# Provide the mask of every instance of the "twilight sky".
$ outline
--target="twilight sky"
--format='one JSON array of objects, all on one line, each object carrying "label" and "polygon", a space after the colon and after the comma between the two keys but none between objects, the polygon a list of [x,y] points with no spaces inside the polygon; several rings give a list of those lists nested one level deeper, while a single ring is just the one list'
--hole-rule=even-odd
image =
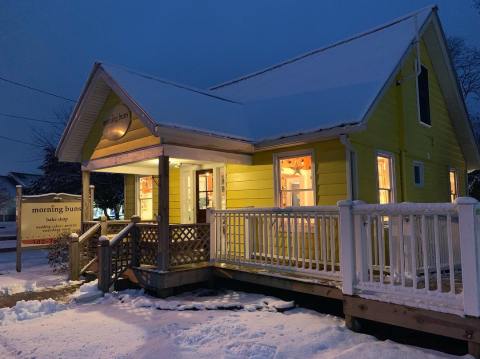
[{"label": "twilight sky", "polygon": [[[61,0],[0,0],[0,76],[46,90],[76,100],[95,60],[120,64],[174,81],[204,88],[281,61],[384,23],[432,3],[427,0],[333,0],[313,1],[259,0],[228,1],[222,0],[200,1],[170,1],[146,0],[142,1],[96,0],[69,1]],[[52,121],[56,120],[55,114],[69,109],[72,103],[34,92],[0,81],[0,112]],[[471,0],[439,0],[440,15],[446,34],[464,37],[470,45],[480,47],[480,14],[473,8]],[[41,154],[38,147],[13,142],[0,138],[0,175],[10,171],[38,172]],[[0,115],[0,136],[6,136],[26,142],[34,142],[34,131],[53,132],[52,125],[10,118]]]}]

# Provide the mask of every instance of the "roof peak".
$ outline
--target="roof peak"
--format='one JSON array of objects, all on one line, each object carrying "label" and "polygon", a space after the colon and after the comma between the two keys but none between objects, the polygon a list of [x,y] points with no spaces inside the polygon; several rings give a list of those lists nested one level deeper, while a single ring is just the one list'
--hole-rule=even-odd
[{"label": "roof peak", "polygon": [[[382,25],[377,26],[368,30],[351,36],[347,38],[330,44],[307,52],[296,56],[292,58],[251,73],[210,87],[209,90],[215,90],[262,74],[269,71],[285,66],[321,52],[331,49],[344,44],[372,34],[390,27],[407,20],[423,12],[427,11],[432,12],[438,9],[437,5],[429,5],[406,15],[402,16]],[[420,29],[421,24],[419,24]]]}]

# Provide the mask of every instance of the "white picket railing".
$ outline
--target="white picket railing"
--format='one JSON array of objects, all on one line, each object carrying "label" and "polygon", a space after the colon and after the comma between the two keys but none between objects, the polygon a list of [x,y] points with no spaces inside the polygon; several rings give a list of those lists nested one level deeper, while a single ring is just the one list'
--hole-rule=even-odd
[{"label": "white picket railing", "polygon": [[355,234],[357,280],[355,286],[356,291],[364,295],[379,295],[394,302],[423,302],[425,306],[431,307],[448,305],[451,310],[463,310],[458,213],[454,204],[420,204],[403,203],[399,204],[379,205],[360,204],[353,207]]},{"label": "white picket railing", "polygon": [[217,210],[212,213],[211,242],[211,252],[212,260],[229,263],[258,265],[275,269],[301,271],[328,278],[340,278],[339,218],[338,208],[334,206],[324,207],[303,207],[282,209],[278,208],[251,208],[232,210]]},{"label": "white picket railing", "polygon": [[230,210],[214,210],[211,215],[211,258],[213,262],[260,266],[272,270],[291,270],[304,272],[313,276],[342,281],[342,293],[440,311],[480,317],[480,209],[476,200],[464,197],[457,200],[455,204],[447,203],[428,204],[420,203],[406,203],[382,205],[372,205],[359,202],[342,201],[336,206],[285,208],[253,208]]}]

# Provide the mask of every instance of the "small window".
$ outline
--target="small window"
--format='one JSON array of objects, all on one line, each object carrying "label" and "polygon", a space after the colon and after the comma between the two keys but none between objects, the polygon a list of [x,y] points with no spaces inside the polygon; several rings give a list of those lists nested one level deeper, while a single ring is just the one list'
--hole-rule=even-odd
[{"label": "small window", "polygon": [[139,192],[140,212],[140,216],[142,220],[153,220],[153,176],[144,176],[139,178]]},{"label": "small window", "polygon": [[393,186],[394,182],[393,169],[393,157],[388,154],[378,154],[376,160],[377,158],[377,172],[378,194],[380,204],[386,204],[394,202],[394,193]]},{"label": "small window", "polygon": [[279,203],[281,207],[298,206],[311,206],[315,205],[315,199],[313,173],[313,166],[312,155],[302,155],[304,156],[288,157],[282,157],[278,159],[278,165],[279,171],[278,175],[279,181]]},{"label": "small window", "polygon": [[419,187],[423,187],[424,185],[424,164],[421,162],[417,162],[416,160],[413,164],[413,170],[414,184]]},{"label": "small window", "polygon": [[429,88],[428,69],[421,65],[421,71],[417,78],[418,97],[419,115],[420,122],[427,125],[431,125],[430,109],[429,96]]},{"label": "small window", "polygon": [[450,198],[451,202],[454,202],[458,197],[458,175],[456,169],[450,169],[449,172],[449,178],[450,194]]}]

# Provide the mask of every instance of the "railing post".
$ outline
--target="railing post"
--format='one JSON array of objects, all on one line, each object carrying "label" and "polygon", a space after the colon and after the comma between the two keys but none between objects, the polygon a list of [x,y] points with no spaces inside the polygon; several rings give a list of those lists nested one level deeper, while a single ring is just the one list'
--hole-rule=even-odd
[{"label": "railing post", "polygon": [[100,218],[101,230],[101,235],[105,235],[105,237],[108,233],[108,224],[107,217],[104,215],[103,214]]},{"label": "railing post", "polygon": [[353,288],[355,277],[355,251],[353,231],[353,217],[352,210],[353,202],[349,200],[344,200],[337,203],[339,210],[339,229],[340,251],[340,263],[342,279],[342,293],[349,295],[353,295]]},{"label": "railing post", "polygon": [[112,260],[111,255],[111,251],[110,242],[107,236],[102,236],[99,238],[98,251],[98,289],[105,293],[110,290],[110,285],[112,274],[111,262]]},{"label": "railing post", "polygon": [[79,237],[77,233],[72,233],[69,237],[69,279],[75,281],[79,279],[80,273],[80,264],[79,241]]},{"label": "railing post", "polygon": [[[357,215],[355,216],[352,212],[353,220],[354,251],[355,259],[356,263],[355,270],[357,274],[360,281],[365,281],[368,276],[367,251],[366,246],[366,239],[365,226],[364,219],[362,215]],[[356,199],[353,203],[353,207],[357,205],[362,205],[366,203]]]},{"label": "railing post", "polygon": [[467,315],[479,317],[480,313],[480,246],[477,237],[476,215],[478,200],[468,197],[459,197],[455,202],[457,208],[459,220],[460,249],[461,253],[462,276],[464,305],[464,311]]},{"label": "railing post", "polygon": [[210,241],[209,245],[210,257],[210,262],[211,262],[215,261],[216,257],[216,228],[215,213],[213,209],[209,208],[208,210],[207,208],[207,221],[210,225]]},{"label": "railing post", "polygon": [[141,237],[140,229],[137,225],[141,220],[140,216],[139,215],[135,215],[131,217],[131,222],[135,224],[131,231],[132,249],[132,261],[131,265],[132,267],[136,267],[140,266],[140,235]]}]

